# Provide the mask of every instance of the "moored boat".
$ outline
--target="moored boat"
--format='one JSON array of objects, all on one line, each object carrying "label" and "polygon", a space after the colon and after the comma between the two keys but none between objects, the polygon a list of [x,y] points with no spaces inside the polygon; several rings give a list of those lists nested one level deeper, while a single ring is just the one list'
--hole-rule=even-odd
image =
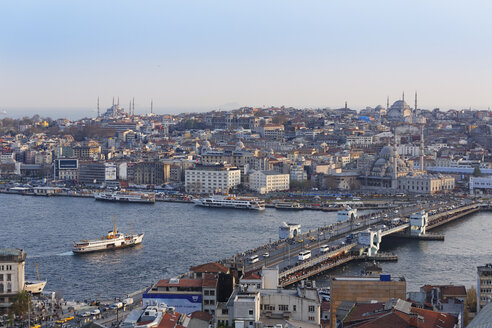
[{"label": "moored boat", "polygon": [[155,193],[151,192],[143,192],[121,191],[117,191],[113,192],[98,192],[94,193],[95,200],[106,201],[120,202],[135,203],[144,203],[151,204],[155,203]]},{"label": "moored boat", "polygon": [[298,210],[300,210],[304,208],[305,207],[301,204],[297,202],[278,202],[275,204],[275,208],[278,209]]},{"label": "moored boat", "polygon": [[240,197],[233,195],[214,195],[204,198],[194,199],[195,205],[204,207],[223,208],[245,209],[252,210],[265,210],[265,202],[262,200],[255,197]]},{"label": "moored boat", "polygon": [[43,290],[45,286],[47,283],[47,281],[41,281],[39,275],[38,267],[38,263],[35,263],[36,271],[38,280],[27,280],[25,281],[24,290],[30,293],[35,294],[40,294]]}]

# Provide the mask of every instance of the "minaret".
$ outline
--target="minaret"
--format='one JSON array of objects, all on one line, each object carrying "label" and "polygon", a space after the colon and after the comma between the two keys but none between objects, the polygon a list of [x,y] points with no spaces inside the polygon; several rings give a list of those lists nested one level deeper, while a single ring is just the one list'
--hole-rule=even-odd
[{"label": "minaret", "polygon": [[345,105],[344,109],[347,110],[347,101],[345,101]]},{"label": "minaret", "polygon": [[113,97],[112,106],[114,107],[115,104],[114,99],[114,95]]},{"label": "minaret", "polygon": [[418,109],[417,102],[417,93],[415,90],[415,102],[414,113],[416,117],[417,114],[417,107]]},{"label": "minaret", "polygon": [[97,117],[101,116],[100,115],[99,100],[99,96],[97,99]]},{"label": "minaret", "polygon": [[398,171],[398,162],[397,139],[397,129],[395,126],[394,133],[394,145],[393,164],[393,168],[392,187],[393,189],[397,189],[398,187],[398,174],[397,169]]},{"label": "minaret", "polygon": [[135,109],[134,96],[133,98],[133,107],[132,105],[133,109],[132,112],[132,116],[136,115],[135,114]]},{"label": "minaret", "polygon": [[423,173],[425,171],[424,164],[424,124],[422,124],[421,127],[421,139],[420,152],[421,150],[420,159],[420,169]]},{"label": "minaret", "polygon": [[129,113],[128,113],[131,118],[132,115],[132,103],[130,99],[129,104]]},{"label": "minaret", "polygon": [[402,93],[402,101],[406,101],[405,100],[404,90]]},{"label": "minaret", "polygon": [[151,98],[151,114],[153,114],[153,101]]},{"label": "minaret", "polygon": [[120,104],[120,100],[118,95],[118,103],[117,101],[118,108]]},{"label": "minaret", "polygon": [[386,110],[389,110],[389,96],[387,96],[387,105]]}]

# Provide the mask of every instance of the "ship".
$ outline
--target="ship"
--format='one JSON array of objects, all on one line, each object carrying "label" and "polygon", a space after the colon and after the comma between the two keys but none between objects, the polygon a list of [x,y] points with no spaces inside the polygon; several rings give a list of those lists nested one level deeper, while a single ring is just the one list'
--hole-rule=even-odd
[{"label": "ship", "polygon": [[95,200],[106,201],[120,202],[135,203],[142,203],[151,204],[155,203],[155,193],[150,192],[146,193],[142,192],[120,191],[116,191],[114,192],[98,192],[94,193]]},{"label": "ship", "polygon": [[39,276],[38,267],[38,263],[35,263],[37,276],[38,280],[26,280],[25,283],[24,290],[32,294],[40,294],[43,290],[45,286],[47,283],[47,281],[44,281],[40,280]]},{"label": "ship", "polygon": [[301,210],[305,207],[303,205],[297,202],[278,202],[275,204],[275,208],[278,209],[282,209],[297,210]]},{"label": "ship", "polygon": [[206,207],[221,208],[246,209],[251,210],[265,210],[265,202],[255,197],[238,197],[235,195],[211,195],[211,196],[204,198],[195,199],[194,201],[195,205],[200,206]]},{"label": "ship", "polygon": [[88,253],[93,252],[111,250],[135,246],[142,243],[144,235],[144,233],[133,235],[133,226],[131,230],[131,234],[125,234],[118,232],[114,221],[114,226],[113,230],[108,232],[106,236],[93,240],[84,240],[77,242],[73,241],[73,247],[72,252],[76,254]]}]

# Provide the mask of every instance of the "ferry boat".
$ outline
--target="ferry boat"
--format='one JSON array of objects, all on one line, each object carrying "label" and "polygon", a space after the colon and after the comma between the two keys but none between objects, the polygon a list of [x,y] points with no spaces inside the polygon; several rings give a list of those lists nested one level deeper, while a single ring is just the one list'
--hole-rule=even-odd
[{"label": "ferry boat", "polygon": [[200,206],[206,207],[223,208],[246,209],[253,210],[265,210],[265,203],[264,201],[254,197],[238,197],[234,195],[213,195],[206,198],[200,198],[194,200],[195,205]]},{"label": "ferry boat", "polygon": [[99,239],[91,240],[83,240],[78,242],[74,242],[72,252],[76,254],[86,253],[99,251],[112,250],[122,248],[131,247],[139,244],[143,242],[144,233],[134,235],[132,230],[131,234],[124,234],[118,232],[115,223],[113,230],[108,232],[106,236]]},{"label": "ferry boat", "polygon": [[278,202],[275,204],[275,208],[278,209],[283,209],[296,210],[300,210],[304,208],[305,207],[301,204],[297,202]]},{"label": "ferry boat", "polygon": [[98,192],[94,193],[94,197],[96,200],[107,201],[121,202],[136,203],[146,203],[151,204],[155,203],[155,193],[150,192],[148,193],[139,192],[121,191],[114,192]]}]

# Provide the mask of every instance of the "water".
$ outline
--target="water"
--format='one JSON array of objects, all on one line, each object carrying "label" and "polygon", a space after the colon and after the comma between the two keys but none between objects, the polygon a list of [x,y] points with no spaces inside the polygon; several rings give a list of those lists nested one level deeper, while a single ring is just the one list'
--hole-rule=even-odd
[{"label": "water", "polygon": [[[280,211],[270,208],[263,212],[201,208],[188,204],[159,202],[154,205],[144,205],[97,202],[90,198],[38,197],[0,194],[0,247],[24,248],[27,254],[26,277],[32,279],[36,277],[34,263],[38,262],[41,279],[48,279],[47,290],[61,292],[66,299],[107,299],[126,294],[150,285],[160,279],[168,278],[187,271],[190,266],[217,260],[277,239],[279,225],[284,221],[301,223],[303,231],[336,222],[336,213],[312,211]],[[398,263],[381,263],[385,272],[405,276],[409,290],[417,290],[422,285],[428,283],[448,283],[463,284],[468,287],[475,284],[476,266],[492,262],[492,244],[489,221],[492,217],[490,213],[481,213],[445,226],[438,231],[446,235],[445,242],[407,240],[383,244],[383,249],[400,255]],[[121,232],[130,232],[130,222],[133,222],[134,232],[146,232],[143,244],[135,248],[76,256],[69,251],[74,240],[100,237],[112,228],[114,217]],[[330,273],[341,274],[360,273],[361,264],[350,264]]]}]

